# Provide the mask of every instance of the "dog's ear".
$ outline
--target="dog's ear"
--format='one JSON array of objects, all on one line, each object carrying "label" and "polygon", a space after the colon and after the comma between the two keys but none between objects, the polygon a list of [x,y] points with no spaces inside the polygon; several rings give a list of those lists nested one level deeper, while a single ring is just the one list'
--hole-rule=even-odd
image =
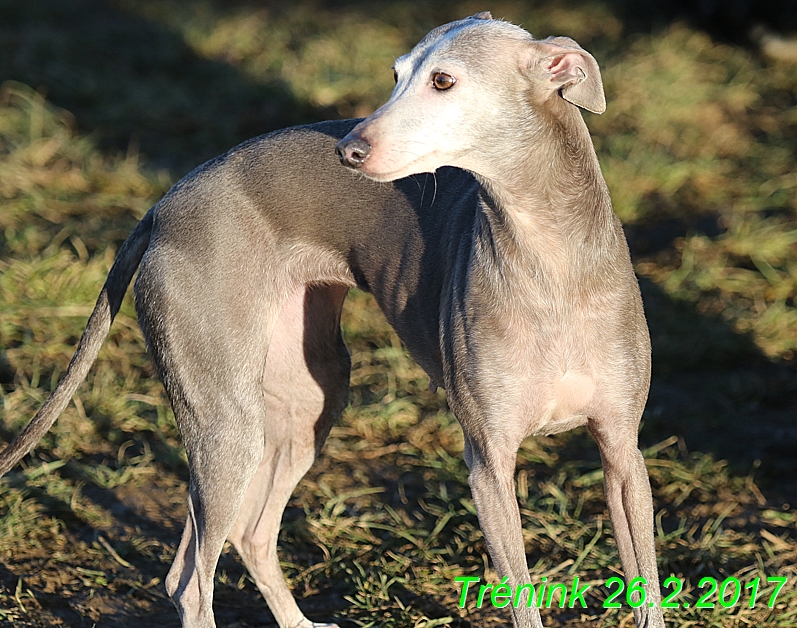
[{"label": "dog's ear", "polygon": [[567,37],[550,37],[546,39],[532,42],[533,54],[531,63],[537,65],[532,69],[534,75],[542,78],[544,85],[550,89],[560,91],[562,98],[593,113],[601,114],[606,110],[606,104],[602,81],[598,64],[593,57],[573,40]]},{"label": "dog's ear", "polygon": [[492,20],[492,16],[490,12],[488,11],[483,11],[485,12],[480,12],[471,16],[465,19],[491,20]]}]

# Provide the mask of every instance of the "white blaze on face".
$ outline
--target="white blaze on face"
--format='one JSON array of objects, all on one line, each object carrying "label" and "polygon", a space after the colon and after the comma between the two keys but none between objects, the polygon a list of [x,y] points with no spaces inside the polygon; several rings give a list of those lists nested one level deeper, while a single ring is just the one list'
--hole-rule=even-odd
[{"label": "white blaze on face", "polygon": [[[523,110],[507,117],[507,94],[522,93],[524,83],[519,58],[533,40],[530,34],[518,27],[501,21],[470,18],[457,23],[452,27],[433,31],[409,53],[396,61],[397,84],[389,101],[354,128],[349,137],[365,141],[369,147],[368,155],[356,169],[373,179],[387,181],[422,172],[432,172],[443,166],[457,166],[486,176],[494,173],[479,171],[485,166],[481,149],[495,142],[495,138],[513,134],[517,118],[525,119]],[[444,75],[444,81],[435,81],[435,75]]]},{"label": "white blaze on face", "polygon": [[371,145],[371,151],[361,171],[373,177],[393,179],[422,172],[431,172],[444,165],[453,165],[451,158],[462,150],[461,131],[464,115],[463,108],[457,98],[463,90],[458,82],[451,90],[458,89],[459,95],[437,93],[431,82],[431,75],[428,81],[414,81],[364,123],[360,130],[362,137]]},{"label": "white blaze on face", "polygon": [[[441,166],[456,165],[457,156],[468,148],[466,140],[468,135],[463,127],[469,114],[465,105],[473,102],[472,84],[462,63],[435,53],[462,29],[456,28],[448,32],[430,47],[420,45],[408,55],[398,59],[394,67],[398,77],[398,82],[389,101],[354,129],[371,147],[368,158],[359,170],[372,178],[387,181],[423,172],[432,172]],[[455,83],[448,89],[435,88],[434,77],[439,73],[452,77]]]}]

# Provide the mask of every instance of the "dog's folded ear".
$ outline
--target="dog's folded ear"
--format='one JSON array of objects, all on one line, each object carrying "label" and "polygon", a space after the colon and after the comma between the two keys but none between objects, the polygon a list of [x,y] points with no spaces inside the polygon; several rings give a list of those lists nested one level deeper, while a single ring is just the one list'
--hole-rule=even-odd
[{"label": "dog's folded ear", "polygon": [[532,71],[535,76],[541,77],[545,86],[561,93],[562,98],[588,111],[599,114],[605,112],[606,104],[602,81],[598,64],[593,57],[573,40],[567,37],[551,37],[533,43]]},{"label": "dog's folded ear", "polygon": [[467,19],[492,20],[492,16],[490,12],[491,11],[483,11],[485,12],[480,12],[468,17]]}]

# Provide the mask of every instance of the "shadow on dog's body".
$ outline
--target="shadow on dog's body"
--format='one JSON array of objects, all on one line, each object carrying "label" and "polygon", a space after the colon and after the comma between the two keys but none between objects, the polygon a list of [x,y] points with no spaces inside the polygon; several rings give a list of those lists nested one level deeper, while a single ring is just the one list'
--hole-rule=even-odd
[{"label": "shadow on dog's body", "polygon": [[[147,214],[122,247],[65,378],[22,434],[0,456],[0,472],[6,472],[48,429],[86,375],[140,261],[135,290],[139,322],[174,409],[188,455],[190,479],[187,525],[166,585],[186,627],[213,627],[212,578],[225,539],[234,544],[282,628],[310,628],[281,575],[276,547],[282,510],[347,403],[350,360],[340,332],[340,311],[348,289],[357,286],[373,293],[386,317],[435,386],[442,385],[462,426],[474,500],[496,570],[514,586],[530,582],[513,482],[516,452],[524,437],[587,425],[600,446],[614,531],[627,579],[644,577],[650,603],[635,609],[637,625],[662,628],[653,538],[650,490],[636,435],[649,384],[650,348],[640,297],[622,230],[614,214],[587,129],[576,107],[557,97],[534,123],[542,134],[525,144],[520,166],[494,177],[436,165],[437,175],[419,174],[389,183],[375,182],[339,165],[334,149],[370,133],[376,138],[387,115],[381,110],[364,121],[329,122],[281,131],[248,141],[187,175]],[[416,49],[422,56],[426,40],[446,42],[446,28],[507,34],[512,46],[538,45],[583,56],[585,51],[518,37],[511,27],[482,18],[459,21],[432,32]],[[537,608],[511,608],[517,627],[542,626]],[[502,162],[489,145],[482,152],[486,165]]]}]

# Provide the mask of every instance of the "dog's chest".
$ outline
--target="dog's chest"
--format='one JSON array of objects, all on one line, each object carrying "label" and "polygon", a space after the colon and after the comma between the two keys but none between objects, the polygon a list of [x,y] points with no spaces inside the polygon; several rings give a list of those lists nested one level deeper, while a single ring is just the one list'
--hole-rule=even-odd
[{"label": "dog's chest", "polygon": [[502,397],[511,408],[507,408],[508,413],[522,416],[526,425],[525,435],[558,433],[585,423],[596,400],[600,378],[589,355],[589,348],[577,334],[560,333],[546,337],[514,336],[512,342],[496,349],[494,358],[485,361],[494,363],[489,367],[505,383],[497,385],[503,389]]},{"label": "dog's chest", "polygon": [[616,317],[616,313],[597,311],[571,304],[565,308],[539,308],[522,305],[517,301],[502,300],[500,307],[490,308],[489,314],[471,319],[470,351],[466,359],[470,385],[480,389],[477,396],[492,407],[487,411],[518,419],[517,423],[523,426],[521,437],[562,432],[584,424],[600,405],[614,378],[610,374],[623,367],[623,348],[606,339],[612,335],[606,322]]}]

